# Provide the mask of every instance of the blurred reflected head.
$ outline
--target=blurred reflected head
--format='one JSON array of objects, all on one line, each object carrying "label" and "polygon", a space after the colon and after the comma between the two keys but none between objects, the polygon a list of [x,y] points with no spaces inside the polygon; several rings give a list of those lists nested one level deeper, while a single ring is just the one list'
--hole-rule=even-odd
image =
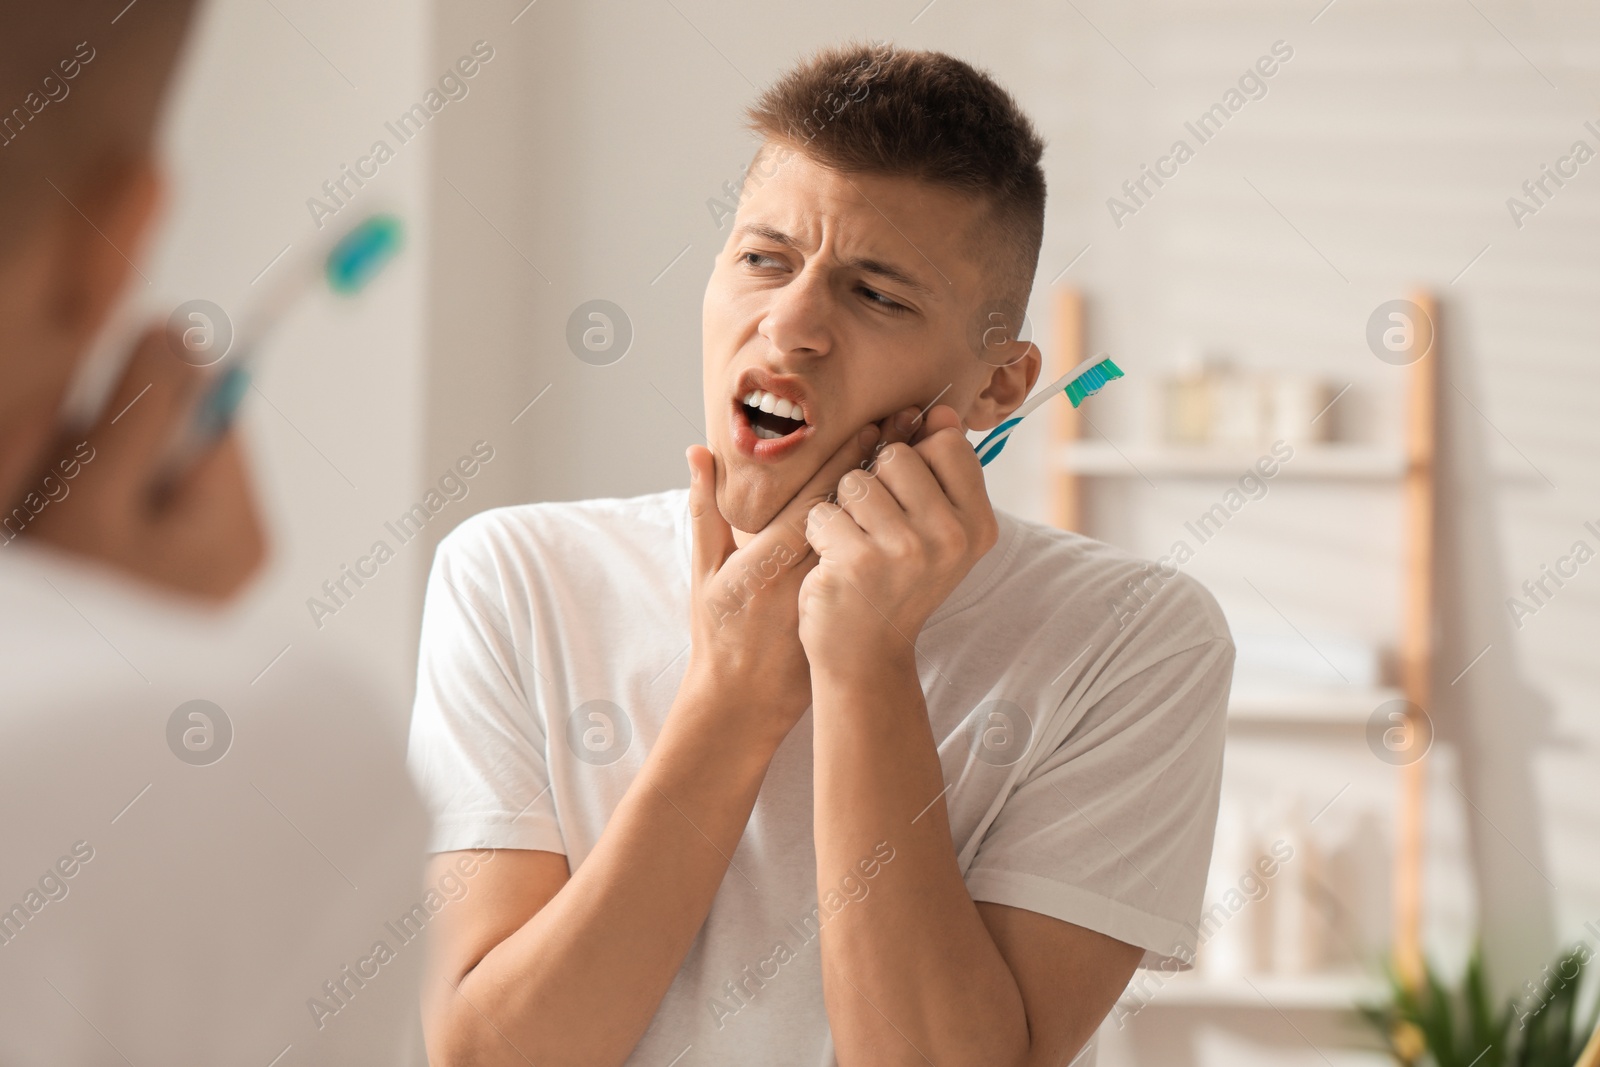
[{"label": "blurred reflected head", "polygon": [[160,196],[151,143],[162,103],[196,0],[73,0],[69,3],[0,0],[0,382],[0,501],[8,497],[51,438],[56,409],[78,363],[132,273]]}]

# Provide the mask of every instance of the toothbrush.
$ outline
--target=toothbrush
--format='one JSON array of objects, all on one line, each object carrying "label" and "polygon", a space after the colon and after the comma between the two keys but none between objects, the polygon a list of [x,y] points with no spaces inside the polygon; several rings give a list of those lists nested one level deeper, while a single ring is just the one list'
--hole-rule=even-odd
[{"label": "toothbrush", "polygon": [[[315,288],[320,275],[331,291],[344,296],[356,295],[393,260],[401,245],[402,223],[395,215],[379,214],[367,217],[334,242],[324,255],[314,256],[298,269],[285,270],[242,322],[239,338],[229,353],[228,365],[208,387],[189,423],[177,437],[165,461],[161,484],[170,485],[227,431],[252,382],[253,370],[261,345],[303,295]],[[320,272],[313,266],[320,259]]]},{"label": "toothbrush", "polygon": [[986,466],[1001,453],[1013,429],[1029,414],[1058,392],[1064,391],[1075,409],[1086,398],[1094,394],[1110,381],[1124,376],[1124,372],[1110,359],[1098,355],[1085,361],[1024,402],[1013,415],[992,430],[975,448],[982,466]]}]

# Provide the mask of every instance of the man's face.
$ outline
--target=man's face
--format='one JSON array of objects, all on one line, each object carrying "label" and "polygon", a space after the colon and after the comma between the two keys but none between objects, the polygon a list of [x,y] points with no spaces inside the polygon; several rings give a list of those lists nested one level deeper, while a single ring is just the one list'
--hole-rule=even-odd
[{"label": "man's face", "polygon": [[789,150],[772,176],[773,156],[757,163],[733,227],[708,283],[703,306],[703,384],[709,446],[718,458],[717,501],[724,518],[737,530],[752,534],[765,526],[848,437],[910,405],[921,409],[937,398],[965,417],[995,368],[980,358],[974,319],[995,295],[979,259],[976,229],[983,216],[983,203],[914,179],[837,173]]}]

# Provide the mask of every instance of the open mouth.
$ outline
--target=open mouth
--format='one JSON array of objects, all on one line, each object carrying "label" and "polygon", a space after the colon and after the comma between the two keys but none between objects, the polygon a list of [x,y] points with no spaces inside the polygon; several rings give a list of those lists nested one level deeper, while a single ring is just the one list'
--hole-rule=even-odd
[{"label": "open mouth", "polygon": [[741,399],[742,411],[757,439],[774,440],[786,437],[798,431],[806,425],[802,409],[797,404],[763,390],[752,390]]}]

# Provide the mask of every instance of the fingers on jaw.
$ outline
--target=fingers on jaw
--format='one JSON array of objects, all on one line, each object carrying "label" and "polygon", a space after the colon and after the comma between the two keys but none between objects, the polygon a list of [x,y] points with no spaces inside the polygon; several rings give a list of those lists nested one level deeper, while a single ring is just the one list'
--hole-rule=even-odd
[{"label": "fingers on jaw", "polygon": [[690,470],[692,480],[697,479],[701,474],[714,469],[715,459],[714,455],[705,445],[693,444],[686,448],[685,454],[686,462]]},{"label": "fingers on jaw", "polygon": [[907,439],[917,431],[922,421],[922,413],[917,407],[907,407],[896,413],[891,420],[891,424],[902,440]]},{"label": "fingers on jaw", "polygon": [[934,456],[958,458],[968,453],[976,455],[960,426],[948,425],[929,432],[912,446],[918,453],[931,462]]},{"label": "fingers on jaw", "polygon": [[689,498],[692,514],[698,518],[705,507],[714,502],[716,490],[716,465],[715,454],[703,446],[693,445],[687,449],[685,454],[690,476]]},{"label": "fingers on jaw", "polygon": [[142,439],[168,432],[182,410],[190,404],[208,378],[207,373],[183,363],[168,348],[161,330],[151,330],[141,339],[128,363],[118,387],[104,414],[104,428],[116,424],[117,428]]},{"label": "fingers on jaw", "polygon": [[857,468],[871,456],[878,440],[878,429],[875,424],[868,424],[861,429],[855,437],[848,440],[816,471],[802,489],[780,514],[796,514],[791,509],[803,511],[817,500],[826,498],[836,492],[839,481],[852,469]]},{"label": "fingers on jaw", "polygon": [[877,448],[879,450],[893,442],[910,440],[915,434],[921,424],[920,412],[915,406],[900,409],[882,421],[882,436]]},{"label": "fingers on jaw", "polygon": [[926,433],[930,435],[946,428],[953,428],[964,431],[965,427],[964,421],[954,407],[947,404],[941,404],[927,411],[925,422],[927,427]]},{"label": "fingers on jaw", "polygon": [[805,532],[808,541],[813,541],[814,536],[821,533],[843,510],[842,506],[827,499],[814,504],[807,510]]}]

